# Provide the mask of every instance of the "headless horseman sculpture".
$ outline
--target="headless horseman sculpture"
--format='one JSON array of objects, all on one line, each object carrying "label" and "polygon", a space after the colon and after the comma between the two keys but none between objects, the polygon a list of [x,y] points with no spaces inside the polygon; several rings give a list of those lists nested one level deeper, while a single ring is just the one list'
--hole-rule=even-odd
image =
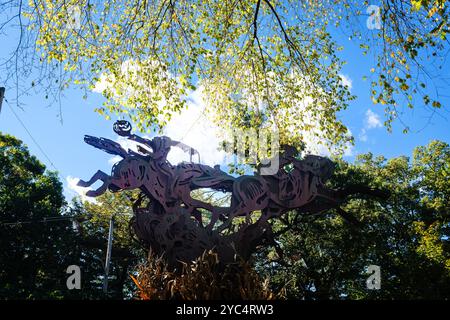
[{"label": "headless horseman sculpture", "polygon": [[[133,208],[135,216],[131,223],[138,238],[158,254],[164,254],[169,264],[176,265],[178,261],[191,262],[206,250],[214,249],[218,254],[222,263],[232,262],[238,256],[247,259],[260,244],[275,244],[269,221],[293,210],[306,214],[317,214],[331,208],[338,208],[350,194],[365,193],[380,196],[387,196],[384,192],[366,188],[338,190],[332,190],[326,187],[325,183],[333,173],[334,165],[332,161],[324,157],[309,155],[300,160],[296,158],[297,150],[290,146],[283,146],[280,155],[278,172],[274,175],[245,175],[236,178],[220,170],[219,166],[212,167],[192,162],[192,156],[196,155],[200,158],[196,150],[182,143],[164,136],[147,139],[131,133],[131,125],[126,121],[121,120],[114,123],[114,131],[119,135],[139,143],[138,152],[123,149],[121,145],[111,140],[85,135],[85,142],[108,153],[124,158],[113,166],[111,176],[98,170],[89,181],[80,180],[78,186],[88,187],[100,179],[103,183],[98,189],[88,191],[86,195],[95,197],[101,195],[108,189],[113,192],[124,190],[140,189],[149,201],[147,206],[141,208],[142,198],[136,201]],[[218,191],[231,193],[231,207],[218,207],[191,197],[191,191],[203,188],[210,188]],[[177,147],[190,154],[191,161],[173,165],[166,158],[172,147]],[[209,212],[211,217],[208,225],[203,225],[201,210]],[[239,216],[246,216],[246,222],[237,226],[232,222]],[[255,211],[261,211],[260,218],[255,221],[251,218]]]}]

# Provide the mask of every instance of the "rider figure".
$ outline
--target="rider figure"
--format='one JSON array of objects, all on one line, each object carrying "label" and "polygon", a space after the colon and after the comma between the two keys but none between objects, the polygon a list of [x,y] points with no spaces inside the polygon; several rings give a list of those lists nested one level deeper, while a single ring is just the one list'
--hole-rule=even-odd
[{"label": "rider figure", "polygon": [[171,196],[173,192],[174,182],[172,178],[176,175],[174,172],[176,168],[167,161],[167,157],[171,147],[177,147],[181,149],[185,152],[189,152],[191,161],[192,161],[192,156],[196,154],[199,156],[198,151],[191,147],[181,142],[173,140],[166,136],[157,136],[151,139],[147,139],[131,133],[131,126],[128,121],[120,120],[114,124],[114,131],[121,136],[137,142],[151,149],[151,151],[138,145],[139,154],[129,149],[129,153],[133,153],[140,156],[146,156],[152,158],[151,164],[157,167],[157,171],[163,172],[167,179],[166,183],[167,189],[167,196]]},{"label": "rider figure", "polygon": [[295,167],[295,163],[299,161],[294,157],[299,153],[295,147],[287,145],[281,145],[283,154],[280,157],[279,171],[277,172],[276,177],[278,179],[279,191],[284,190],[284,192],[280,192],[280,196],[279,200],[288,202],[297,196],[296,191],[297,193],[295,186],[297,183],[286,167],[291,165]]},{"label": "rider figure", "polygon": [[288,145],[281,145],[281,149],[279,153],[279,163],[278,170],[276,174],[267,176],[262,176],[270,180],[275,179],[278,186],[279,200],[287,205],[289,201],[293,199],[296,195],[296,189],[295,187],[297,183],[287,167],[292,165],[294,168],[298,168],[300,161],[296,159],[298,152],[296,148],[292,146]]},{"label": "rider figure", "polygon": [[[181,148],[184,152],[189,152],[191,157],[199,152],[194,149],[181,142],[175,141],[166,136],[158,136],[151,139],[147,139],[131,133],[131,126],[129,122],[124,120],[119,120],[114,125],[114,131],[119,135],[142,144],[150,148],[150,151],[138,145],[138,151],[137,155],[143,155],[151,157],[158,166],[164,172],[169,176],[173,167],[167,160],[167,156],[172,146]],[[131,151],[131,152],[136,154],[135,152]]]}]

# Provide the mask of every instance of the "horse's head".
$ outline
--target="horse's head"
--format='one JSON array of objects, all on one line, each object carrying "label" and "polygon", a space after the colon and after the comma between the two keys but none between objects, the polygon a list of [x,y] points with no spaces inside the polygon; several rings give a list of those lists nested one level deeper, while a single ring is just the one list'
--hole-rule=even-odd
[{"label": "horse's head", "polygon": [[331,160],[325,157],[314,155],[308,155],[301,161],[302,165],[304,171],[309,171],[320,178],[324,181],[330,178],[334,171],[335,165]]}]

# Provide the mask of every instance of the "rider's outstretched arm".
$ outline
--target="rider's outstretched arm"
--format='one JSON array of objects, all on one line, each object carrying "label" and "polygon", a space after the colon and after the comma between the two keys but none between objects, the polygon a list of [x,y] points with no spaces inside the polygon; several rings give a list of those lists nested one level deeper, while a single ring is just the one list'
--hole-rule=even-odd
[{"label": "rider's outstretched arm", "polygon": [[129,139],[135,141],[139,143],[141,143],[147,146],[151,147],[151,144],[149,139],[146,139],[134,134],[130,134],[130,135],[126,137]]},{"label": "rider's outstretched arm", "polygon": [[[131,134],[127,136],[126,137],[131,140],[142,144],[148,147],[153,151],[153,146],[151,145],[151,141],[148,139],[146,139],[134,134]],[[144,154],[151,154],[152,152],[138,145],[137,147],[139,152],[143,153]]]}]

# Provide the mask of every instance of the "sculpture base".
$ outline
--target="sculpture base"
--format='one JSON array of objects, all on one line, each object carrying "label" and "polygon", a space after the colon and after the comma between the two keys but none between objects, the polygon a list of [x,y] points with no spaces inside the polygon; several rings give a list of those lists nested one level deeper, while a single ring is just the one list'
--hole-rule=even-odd
[{"label": "sculpture base", "polygon": [[220,264],[224,266],[239,260],[248,260],[256,247],[267,242],[272,243],[271,234],[271,226],[267,223],[253,223],[249,225],[242,224],[236,232],[224,235],[215,230],[209,230],[201,225],[192,217],[186,209],[182,208],[178,208],[176,212],[172,213],[157,214],[150,208],[135,209],[135,217],[132,222],[132,226],[136,235],[153,253],[164,258],[170,268],[178,268],[180,263],[190,263],[200,257],[207,251],[212,251],[216,253]]},{"label": "sculpture base", "polygon": [[173,299],[178,300],[269,300],[283,297],[274,295],[268,288],[268,281],[263,281],[249,263],[242,261],[231,264],[229,264],[224,268],[220,267],[219,259],[216,253],[210,251],[204,253],[190,264],[185,264],[180,272],[174,272],[169,270],[165,259],[154,254],[150,254],[148,262],[138,267],[138,276],[133,279],[138,289],[136,293],[136,298],[144,300],[169,300]]}]

